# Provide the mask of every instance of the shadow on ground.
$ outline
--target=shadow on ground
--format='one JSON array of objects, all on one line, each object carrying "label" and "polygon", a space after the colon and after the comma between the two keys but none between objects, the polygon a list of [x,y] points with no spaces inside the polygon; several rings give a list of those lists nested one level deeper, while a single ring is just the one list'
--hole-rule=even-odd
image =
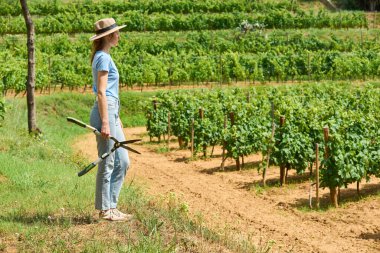
[{"label": "shadow on ground", "polygon": [[363,233],[358,237],[362,239],[371,240],[380,241],[380,231],[377,231],[373,233]]},{"label": "shadow on ground", "polygon": [[[211,175],[218,172],[232,172],[239,171],[236,166],[237,165],[232,165],[228,166],[224,166],[224,170],[222,170],[220,166],[217,167],[204,169],[200,171],[202,173],[209,174]],[[259,166],[261,162],[262,161],[257,161],[253,162],[249,162],[244,164],[241,169],[242,171],[245,170],[257,169]]]},{"label": "shadow on ground", "polygon": [[[309,181],[310,177],[310,173],[306,173],[302,174],[288,175],[287,179],[286,180],[286,185],[294,185],[302,183]],[[259,187],[264,187],[262,179],[258,180],[255,180],[251,182],[248,182],[242,183],[240,189],[251,190],[252,188]],[[279,187],[280,185],[280,180],[278,175],[278,178],[271,178],[266,180],[266,187]]]},{"label": "shadow on ground", "polygon": [[7,216],[0,216],[0,220],[9,222],[27,224],[31,225],[40,223],[53,226],[68,225],[81,225],[97,223],[99,222],[91,216],[87,215],[79,216],[55,216],[43,213],[33,215],[17,214],[10,214]]},{"label": "shadow on ground", "polygon": [[[358,196],[357,190],[353,188],[346,188],[348,189],[340,188],[340,195],[339,204],[342,204],[352,202],[357,202],[366,197],[375,196],[380,194],[380,184],[373,183],[371,184],[367,184],[360,188],[360,193]],[[288,204],[293,207],[298,208],[309,206],[309,198],[300,198],[295,200],[295,203]],[[320,198],[320,207],[322,210],[327,208],[331,205],[329,192],[328,194],[323,194]],[[313,192],[313,205],[316,204],[314,187]]]}]

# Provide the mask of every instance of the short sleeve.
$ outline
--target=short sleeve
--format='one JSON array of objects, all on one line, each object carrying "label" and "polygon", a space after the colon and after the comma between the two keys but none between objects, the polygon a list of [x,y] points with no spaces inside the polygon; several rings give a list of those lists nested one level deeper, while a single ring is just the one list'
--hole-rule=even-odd
[{"label": "short sleeve", "polygon": [[105,71],[109,72],[111,60],[111,58],[104,54],[101,54],[97,60],[96,65],[96,70],[99,71]]}]

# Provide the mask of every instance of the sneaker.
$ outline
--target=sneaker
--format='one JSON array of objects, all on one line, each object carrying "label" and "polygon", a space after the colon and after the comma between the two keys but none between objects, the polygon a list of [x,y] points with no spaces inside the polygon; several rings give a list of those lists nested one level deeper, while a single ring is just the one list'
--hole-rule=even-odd
[{"label": "sneaker", "polygon": [[112,211],[112,213],[117,216],[125,218],[127,220],[129,220],[133,218],[133,215],[131,214],[126,214],[115,208],[110,210]]},{"label": "sneaker", "polygon": [[99,213],[99,218],[103,220],[114,221],[127,221],[127,218],[121,216],[117,213],[112,210],[114,209],[110,209],[108,210],[104,210]]},{"label": "sneaker", "polygon": [[110,220],[111,216],[111,211],[110,209],[108,210],[103,210],[99,212],[99,218],[102,219],[106,220]]}]

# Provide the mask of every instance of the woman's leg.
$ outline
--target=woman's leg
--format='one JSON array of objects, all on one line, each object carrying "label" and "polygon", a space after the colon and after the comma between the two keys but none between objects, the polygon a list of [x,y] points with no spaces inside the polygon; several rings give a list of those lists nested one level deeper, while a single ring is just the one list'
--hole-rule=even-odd
[{"label": "woman's leg", "polygon": [[[128,151],[123,148],[118,148],[115,152],[114,169],[111,176],[111,196],[110,194],[111,201],[110,208],[116,208],[117,206],[119,194],[125,178],[126,172],[129,167],[130,162],[129,161]],[[116,122],[115,136],[117,140],[121,142],[126,140],[120,123],[120,119],[117,117]]]},{"label": "woman's leg", "polygon": [[[98,169],[96,181],[95,206],[96,209],[101,210],[107,210],[111,208],[111,176],[114,169],[115,153],[112,153],[106,158],[98,164]],[[98,152],[98,156],[110,151],[114,145],[114,141],[98,136],[96,136]],[[115,112],[116,107],[116,103],[108,102],[108,111],[110,130],[110,134],[114,137],[116,133],[115,129],[116,129],[115,123],[116,124],[117,111]],[[96,128],[100,131],[101,127],[101,120],[97,104],[96,103],[91,113],[90,122],[92,126]]]}]

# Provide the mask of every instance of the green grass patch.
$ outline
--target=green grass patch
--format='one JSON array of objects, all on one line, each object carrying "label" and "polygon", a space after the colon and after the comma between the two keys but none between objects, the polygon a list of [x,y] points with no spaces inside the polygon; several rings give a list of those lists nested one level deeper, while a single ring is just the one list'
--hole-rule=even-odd
[{"label": "green grass patch", "polygon": [[[87,131],[67,123],[66,117],[71,116],[88,122],[90,109],[94,101],[93,96],[74,93],[61,93],[50,96],[37,97],[37,123],[42,132],[40,136],[34,137],[27,134],[27,119],[26,104],[24,99],[14,99],[6,101],[6,113],[3,125],[0,129],[0,141],[2,145],[0,152],[0,197],[2,204],[2,211],[0,215],[0,234],[8,240],[1,242],[1,248],[6,250],[8,246],[6,242],[13,242],[20,251],[35,251],[70,252],[81,249],[85,252],[103,251],[110,248],[116,251],[135,252],[149,252],[149,248],[164,251],[171,245],[172,237],[162,238],[159,231],[155,234],[144,234],[145,227],[151,228],[152,220],[162,220],[161,215],[155,215],[153,211],[148,209],[149,199],[145,197],[139,187],[132,184],[124,188],[121,194],[120,207],[125,210],[131,212],[137,216],[136,224],[128,233],[134,237],[128,244],[125,232],[111,240],[107,240],[104,234],[113,224],[98,227],[96,216],[93,205],[95,186],[94,182],[95,172],[79,178],[75,175],[88,161],[84,158],[74,154],[69,143]],[[125,125],[140,125],[139,118],[144,118],[138,102],[149,94],[122,94],[122,98],[127,102],[125,108]],[[131,224],[119,224],[116,231]],[[127,115],[133,115],[132,119]],[[97,231],[92,233],[93,228]]]},{"label": "green grass patch", "polygon": [[[143,189],[132,181],[123,187],[120,197],[119,205],[120,209],[133,214],[135,218],[132,222],[124,223],[98,222],[94,208],[95,172],[90,173],[83,177],[78,178],[76,174],[82,167],[88,163],[87,159],[76,154],[71,147],[72,142],[87,131],[67,122],[65,117],[70,116],[88,122],[90,109],[94,101],[93,96],[75,93],[61,93],[48,96],[40,96],[36,98],[37,106],[37,124],[42,131],[41,135],[34,137],[27,134],[27,115],[25,99],[7,99],[5,118],[0,129],[0,195],[2,210],[0,214],[0,251],[12,250],[34,252],[176,252],[205,250],[211,252],[222,247],[241,252],[261,252],[249,241],[232,239],[231,232],[227,237],[208,228],[199,220],[194,220],[189,217],[189,206],[173,193],[158,200],[145,195]],[[122,112],[126,126],[142,125],[143,114],[141,104],[152,94],[127,92],[121,94]]]}]

